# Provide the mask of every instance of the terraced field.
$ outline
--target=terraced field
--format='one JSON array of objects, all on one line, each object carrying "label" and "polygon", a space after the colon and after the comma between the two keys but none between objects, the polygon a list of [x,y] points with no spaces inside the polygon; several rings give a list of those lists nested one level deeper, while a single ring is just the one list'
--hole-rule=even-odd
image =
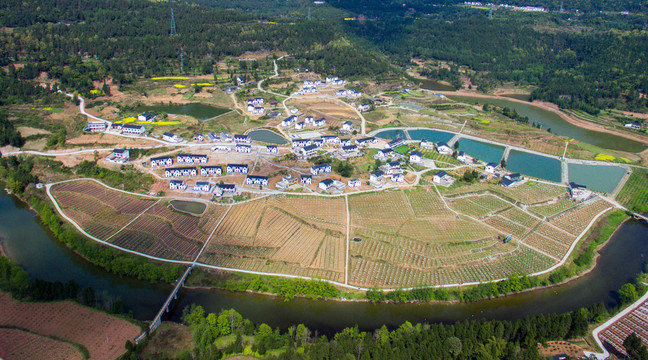
[{"label": "terraced field", "polygon": [[[271,196],[232,205],[208,204],[203,214],[198,216],[176,211],[165,200],[125,194],[90,181],[76,181],[53,186],[52,191],[63,212],[93,236],[123,248],[166,259],[193,261],[204,247],[198,262],[211,266],[269,273],[297,275],[343,282],[347,273],[350,286],[385,288],[474,282],[505,278],[514,273],[533,273],[550,267],[564,257],[574,242],[597,215],[612,206],[598,197],[578,204],[564,198],[564,188],[540,183],[525,184],[513,190],[482,183],[445,190],[444,199],[431,186],[406,190],[389,190],[332,198],[316,196]],[[504,244],[503,238],[513,234],[512,240]]]}]

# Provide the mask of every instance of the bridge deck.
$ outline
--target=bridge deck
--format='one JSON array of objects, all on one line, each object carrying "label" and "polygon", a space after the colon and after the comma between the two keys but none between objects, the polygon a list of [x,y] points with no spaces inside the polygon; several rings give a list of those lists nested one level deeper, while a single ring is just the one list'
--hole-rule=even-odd
[{"label": "bridge deck", "polygon": [[149,333],[154,332],[161,323],[161,319],[164,313],[168,312],[168,308],[170,304],[176,297],[177,293],[183,286],[186,279],[195,265],[192,265],[188,267],[180,278],[177,282],[173,290],[152,321],[149,327]]}]

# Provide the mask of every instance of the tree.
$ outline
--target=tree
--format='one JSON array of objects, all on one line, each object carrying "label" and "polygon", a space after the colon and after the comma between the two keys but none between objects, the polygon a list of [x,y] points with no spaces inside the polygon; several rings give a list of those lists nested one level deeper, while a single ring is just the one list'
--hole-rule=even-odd
[{"label": "tree", "polygon": [[502,159],[500,163],[501,168],[504,168],[502,169],[506,168],[506,166],[507,164],[505,159]]},{"label": "tree", "polygon": [[461,353],[462,349],[462,344],[461,339],[458,338],[453,336],[446,339],[445,343],[448,351],[451,354],[453,358],[457,358]]},{"label": "tree", "polygon": [[623,344],[626,351],[630,357],[630,359],[637,360],[648,360],[648,349],[642,344],[642,340],[635,334],[637,333],[632,333],[624,340]]},{"label": "tree", "polygon": [[625,283],[619,290],[619,300],[621,304],[627,304],[632,302],[638,298],[638,294],[636,289],[634,285],[630,283]]}]

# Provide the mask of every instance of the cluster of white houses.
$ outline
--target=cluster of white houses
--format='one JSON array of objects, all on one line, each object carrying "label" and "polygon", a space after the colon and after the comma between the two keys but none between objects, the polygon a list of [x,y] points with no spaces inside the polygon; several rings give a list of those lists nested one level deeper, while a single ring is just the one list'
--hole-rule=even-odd
[{"label": "cluster of white houses", "polygon": [[343,90],[338,90],[336,93],[337,96],[348,97],[353,97],[355,98],[360,97],[362,96],[362,92],[357,91],[353,89],[345,89],[347,90],[341,89]]},{"label": "cluster of white houses", "polygon": [[98,120],[92,120],[94,121],[89,121],[87,122],[87,126],[83,129],[84,131],[93,132],[102,131],[106,130],[108,124],[104,121]]},{"label": "cluster of white houses", "polygon": [[208,158],[206,155],[184,154],[178,154],[177,157],[177,163],[180,164],[205,164],[208,162]]},{"label": "cluster of white houses", "polygon": [[[198,181],[191,187],[194,192],[210,193],[213,189],[216,195],[220,197],[227,194],[231,194],[232,195],[236,193],[236,184],[217,184],[213,186],[209,182],[205,181]],[[179,190],[186,191],[189,187],[187,183],[183,180],[170,180],[169,185],[169,190]]]},{"label": "cluster of white houses", "polygon": [[263,115],[265,112],[265,108],[260,105],[264,105],[264,99],[259,97],[260,98],[248,99],[247,104],[247,111],[250,113],[257,115]]},{"label": "cluster of white houses", "polygon": [[291,115],[284,119],[281,123],[282,127],[288,127],[294,125],[295,130],[304,130],[307,126],[318,127],[322,127],[326,125],[326,119],[322,117],[315,120],[313,116],[306,116],[303,121],[299,121],[299,116],[295,115]]}]

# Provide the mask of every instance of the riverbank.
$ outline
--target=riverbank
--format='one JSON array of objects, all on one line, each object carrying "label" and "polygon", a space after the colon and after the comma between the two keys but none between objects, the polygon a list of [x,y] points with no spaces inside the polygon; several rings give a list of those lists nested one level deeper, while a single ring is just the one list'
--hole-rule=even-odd
[{"label": "riverbank", "polygon": [[[560,117],[564,120],[576,126],[589,130],[606,133],[636,141],[648,146],[648,138],[646,138],[623,132],[619,132],[608,128],[604,126],[587,121],[565,113],[559,109],[558,105],[538,100],[530,102],[511,97],[507,97],[499,95],[495,95],[485,94],[463,90],[459,90],[457,91],[434,91],[435,93],[439,93],[445,96],[468,96],[489,99],[505,100],[534,106],[552,112]],[[637,154],[647,155],[648,149]]]}]

